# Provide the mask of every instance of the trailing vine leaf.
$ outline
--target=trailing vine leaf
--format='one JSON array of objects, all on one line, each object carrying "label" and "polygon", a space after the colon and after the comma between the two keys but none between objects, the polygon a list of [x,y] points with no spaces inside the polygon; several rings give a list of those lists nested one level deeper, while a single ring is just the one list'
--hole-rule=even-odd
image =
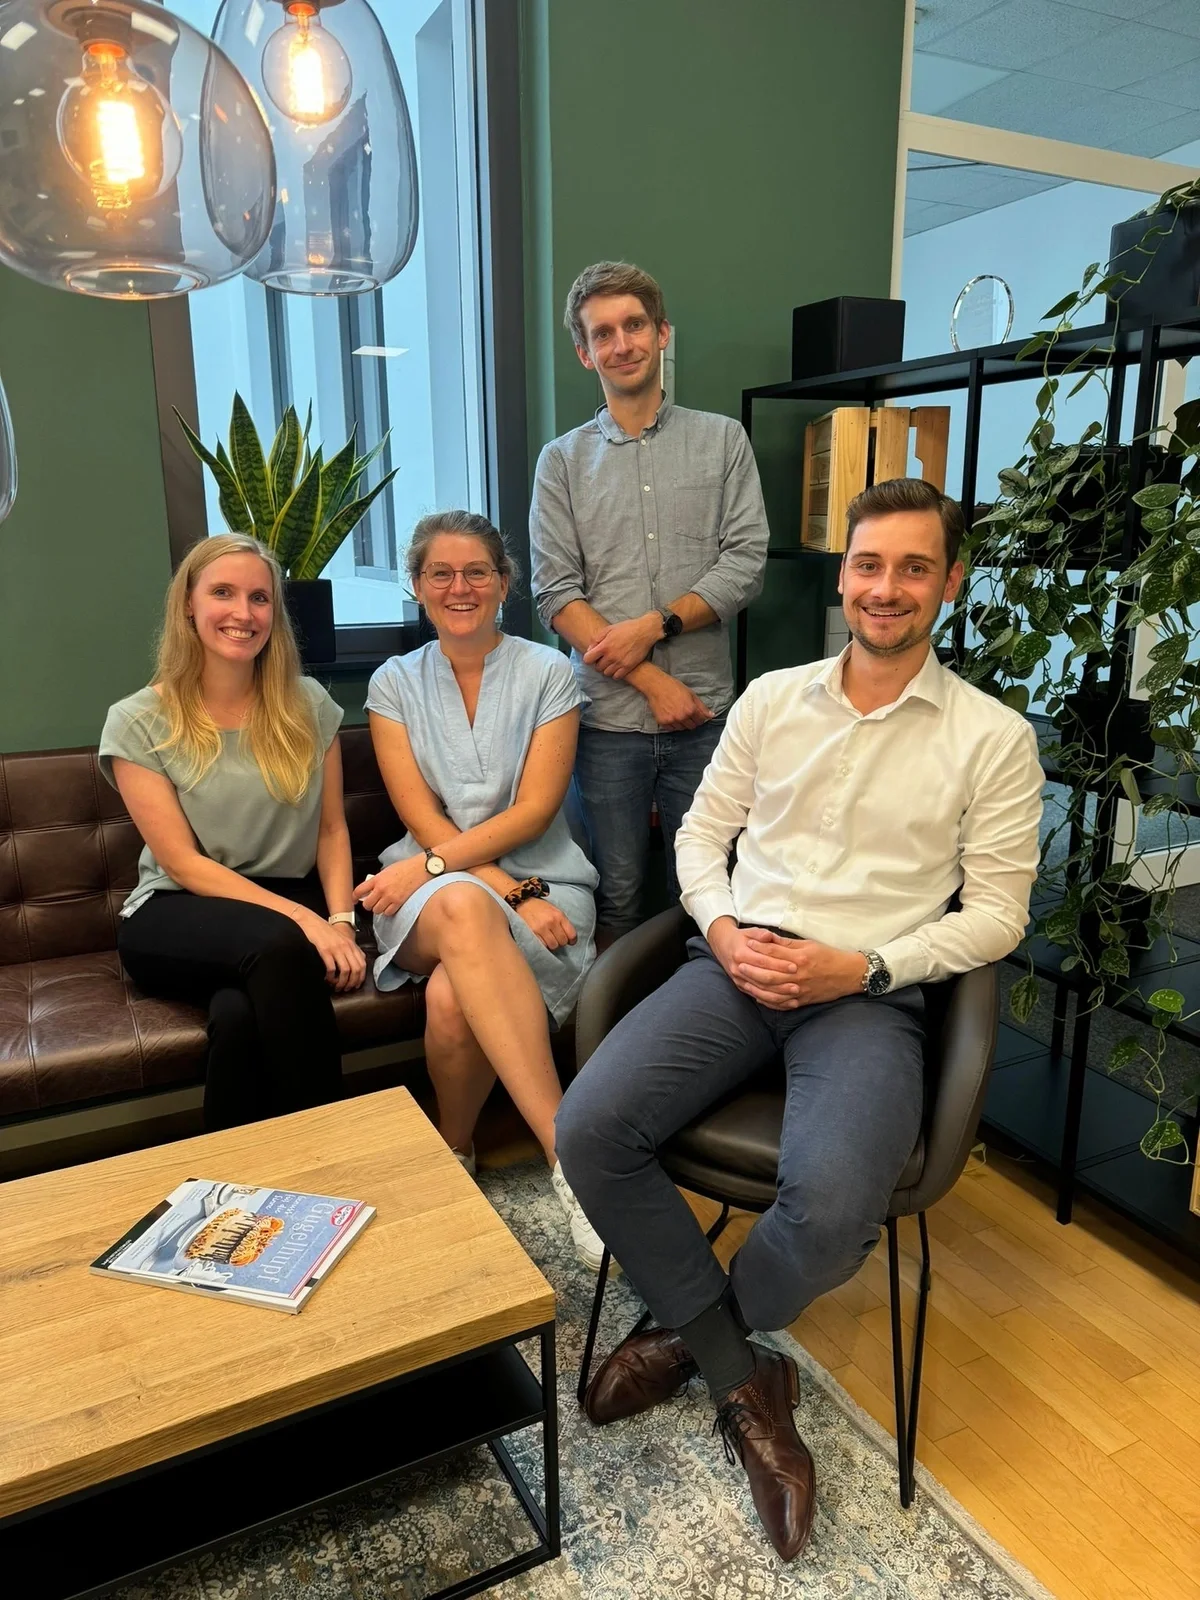
[{"label": "trailing vine leaf", "polygon": [[1118,1041],[1111,1051],[1107,1066],[1108,1073],[1115,1073],[1133,1064],[1142,1053],[1142,1047],[1138,1039],[1130,1034]]},{"label": "trailing vine leaf", "polygon": [[1146,1132],[1140,1141],[1140,1148],[1143,1154],[1152,1159],[1158,1159],[1168,1150],[1186,1145],[1180,1125],[1173,1117],[1158,1119]]},{"label": "trailing vine leaf", "polygon": [[1009,999],[1010,1008],[1015,1018],[1020,1022],[1027,1022],[1036,1007],[1039,998],[1037,979],[1033,974],[1027,974],[1015,984],[1010,992]]},{"label": "trailing vine leaf", "polygon": [[1163,483],[1149,485],[1135,492],[1132,498],[1137,505],[1150,510],[1171,507],[1177,502],[1183,491],[1179,485]]},{"label": "trailing vine leaf", "polygon": [[1050,652],[1050,639],[1045,634],[1032,632],[1021,636],[1013,647],[1011,652],[1012,670],[1017,677],[1026,677],[1034,666]]},{"label": "trailing vine leaf", "polygon": [[1183,1011],[1184,997],[1177,989],[1163,988],[1153,992],[1147,997],[1146,1004],[1154,1010],[1171,1015],[1179,1015]]}]

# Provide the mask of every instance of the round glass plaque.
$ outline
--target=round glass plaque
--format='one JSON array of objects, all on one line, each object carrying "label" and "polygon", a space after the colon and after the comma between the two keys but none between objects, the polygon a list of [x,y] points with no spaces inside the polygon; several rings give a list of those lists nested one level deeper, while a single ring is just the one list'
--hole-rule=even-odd
[{"label": "round glass plaque", "polygon": [[1011,289],[1003,278],[988,273],[970,278],[959,293],[954,304],[950,322],[951,347],[956,351],[992,346],[1005,342],[1011,332],[1014,316],[1014,303]]}]

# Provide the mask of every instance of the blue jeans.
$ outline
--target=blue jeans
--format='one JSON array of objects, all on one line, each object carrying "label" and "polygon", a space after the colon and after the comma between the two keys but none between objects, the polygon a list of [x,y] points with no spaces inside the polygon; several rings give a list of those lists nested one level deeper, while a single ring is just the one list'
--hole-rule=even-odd
[{"label": "blue jeans", "polygon": [[580,727],[574,781],[593,862],[601,880],[596,894],[598,926],[623,934],[640,924],[649,842],[649,825],[652,803],[657,807],[667,858],[669,904],[675,903],[680,895],[675,866],[675,836],[726,724],[722,716],[695,729],[654,734],[624,733]]},{"label": "blue jeans", "polygon": [[[924,995],[915,985],[878,998],[857,995],[784,1012],[767,1009],[737,990],[702,939],[691,940],[689,962],[616,1025],[569,1087],[556,1117],[556,1146],[562,1169],[585,1212],[661,1326],[678,1329],[717,1302],[730,1280],[743,1317],[752,1328],[768,1331],[786,1327],[814,1299],[852,1278],[876,1244],[894,1189],[920,1134],[923,1102]],[[735,1092],[781,1052],[787,1088],[774,1203],[756,1222],[725,1275],[690,1208],[657,1159],[660,1146],[707,1108]]]}]

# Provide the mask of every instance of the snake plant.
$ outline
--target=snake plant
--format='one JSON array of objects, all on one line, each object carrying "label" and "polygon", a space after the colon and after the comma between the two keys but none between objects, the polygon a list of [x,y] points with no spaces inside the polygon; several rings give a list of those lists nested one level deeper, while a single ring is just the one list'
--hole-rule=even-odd
[{"label": "snake plant", "polygon": [[395,468],[364,494],[357,493],[365,474],[386,446],[387,437],[364,456],[358,456],[355,435],[327,462],[320,447],[310,449],[311,402],[303,428],[295,408],[290,405],[266,454],[251,415],[240,393],[235,392],[227,447],[218,441],[214,452],[209,450],[184,419],[176,413],[192,450],[212,473],[218,486],[220,511],[230,531],[253,534],[275,554],[286,577],[295,580],[317,579],[343,542],[396,474]]}]

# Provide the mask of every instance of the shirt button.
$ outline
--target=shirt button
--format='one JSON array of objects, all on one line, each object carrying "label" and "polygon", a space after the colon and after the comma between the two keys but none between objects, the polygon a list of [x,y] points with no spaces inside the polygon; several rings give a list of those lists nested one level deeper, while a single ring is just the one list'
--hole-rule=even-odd
[{"label": "shirt button", "polygon": [[814,874],[816,872],[817,864],[815,860],[811,860],[807,865],[806,869],[810,874]]},{"label": "shirt button", "polygon": [[644,492],[650,492],[650,485],[643,485]]},{"label": "shirt button", "polygon": [[648,535],[648,539],[652,540],[655,538],[655,534],[651,531]]}]

